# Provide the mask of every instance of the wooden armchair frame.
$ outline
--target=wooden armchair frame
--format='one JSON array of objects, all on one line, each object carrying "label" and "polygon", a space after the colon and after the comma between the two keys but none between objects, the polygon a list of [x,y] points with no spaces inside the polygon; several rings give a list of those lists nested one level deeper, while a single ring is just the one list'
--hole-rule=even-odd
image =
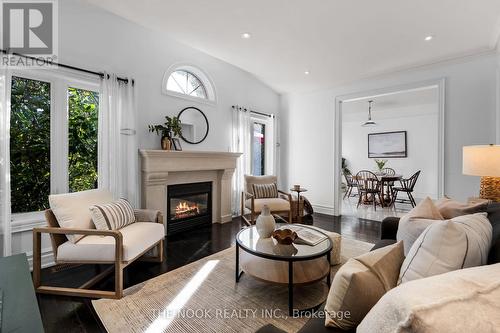
[{"label": "wooden armchair frame", "polygon": [[[241,216],[245,223],[249,226],[255,224],[255,214],[256,216],[255,207],[255,195],[243,190],[241,198]],[[272,211],[271,214],[283,214],[288,213],[288,223],[292,223],[292,195],[283,191],[279,190],[278,189],[278,193],[286,198],[289,203],[289,210],[281,211]],[[247,199],[251,199],[250,210],[250,221],[245,215],[245,204]]]},{"label": "wooden armchair frame", "polygon": [[[119,230],[107,230],[85,229],[64,228],[52,226],[58,222],[50,209],[45,211],[45,215],[50,227],[41,227],[33,229],[33,280],[35,291],[39,293],[96,298],[103,298],[120,299],[123,295],[123,270],[130,264],[140,258],[151,249],[156,248],[158,253],[156,257],[145,257],[144,260],[158,262],[163,262],[163,256],[164,238],[154,244],[131,260],[123,261],[123,237]],[[115,264],[99,274],[77,288],[71,288],[48,286],[41,285],[41,237],[42,233],[46,233],[50,235],[55,260],[57,264]],[[113,261],[57,261],[57,250],[58,246],[67,240],[65,234],[112,236],[115,240],[115,257]],[[115,279],[115,291],[94,290],[89,288],[97,283],[110,274],[114,267]],[[163,223],[163,216],[159,214],[156,223]]]}]

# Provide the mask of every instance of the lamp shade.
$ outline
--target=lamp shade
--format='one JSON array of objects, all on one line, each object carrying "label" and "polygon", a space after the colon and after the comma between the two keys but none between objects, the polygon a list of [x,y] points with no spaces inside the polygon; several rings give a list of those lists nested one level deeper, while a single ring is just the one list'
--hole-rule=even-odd
[{"label": "lamp shade", "polygon": [[463,146],[463,174],[469,175],[489,177],[500,177],[500,145],[479,145],[475,146]]}]

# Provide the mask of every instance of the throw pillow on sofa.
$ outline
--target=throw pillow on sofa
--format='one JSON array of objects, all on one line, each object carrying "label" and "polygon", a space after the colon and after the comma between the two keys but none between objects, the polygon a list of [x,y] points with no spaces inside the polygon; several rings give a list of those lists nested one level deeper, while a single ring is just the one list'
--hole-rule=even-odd
[{"label": "throw pillow on sofa", "polygon": [[492,236],[492,228],[485,212],[477,214],[460,216],[450,220],[442,221],[429,225],[412,246],[401,267],[399,283],[410,281],[448,272],[454,270],[486,264],[490,247]]},{"label": "throw pillow on sofa", "polygon": [[443,217],[431,199],[428,196],[409,212],[405,215],[401,217],[396,237],[397,241],[403,241],[405,255],[407,255],[412,245],[420,235],[429,225],[437,220],[443,220]]},{"label": "throw pillow on sofa", "polygon": [[452,219],[452,218],[464,215],[468,215],[477,213],[486,212],[488,205],[488,201],[471,204],[472,203],[462,203],[454,200],[447,197],[443,197],[435,202],[435,204],[444,219]]},{"label": "throw pillow on sofa", "polygon": [[136,221],[134,209],[126,199],[119,199],[119,200],[111,203],[96,205],[94,205],[89,208],[91,212],[94,225],[99,230],[118,230]]},{"label": "throw pillow on sofa", "polygon": [[356,327],[361,321],[371,308],[387,291],[396,286],[400,268],[404,259],[402,242],[398,243],[375,250],[354,258],[349,259],[339,270],[334,277],[325,306],[325,326],[330,327],[337,327],[343,329],[348,329]]},{"label": "throw pillow on sofa", "polygon": [[[89,209],[91,205],[108,203],[113,201],[113,197],[110,191],[99,189],[63,194],[49,195],[49,204],[57,220],[60,227],[65,228],[90,229],[94,229],[91,213]],[[84,236],[82,235],[66,235],[69,241],[75,243]]]},{"label": "throw pillow on sofa", "polygon": [[459,270],[402,284],[385,294],[366,316],[357,329],[357,333],[368,333],[411,332],[415,333],[430,332],[496,332],[500,326],[500,318],[499,314],[500,304],[500,264],[495,264]]}]

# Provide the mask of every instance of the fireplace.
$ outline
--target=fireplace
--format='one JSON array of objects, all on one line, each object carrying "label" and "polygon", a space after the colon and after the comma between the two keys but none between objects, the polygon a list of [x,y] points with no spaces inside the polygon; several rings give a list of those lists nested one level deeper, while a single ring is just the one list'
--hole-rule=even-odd
[{"label": "fireplace", "polygon": [[167,234],[169,235],[196,228],[203,225],[212,225],[212,182],[201,182],[195,183],[168,185],[167,190]]}]

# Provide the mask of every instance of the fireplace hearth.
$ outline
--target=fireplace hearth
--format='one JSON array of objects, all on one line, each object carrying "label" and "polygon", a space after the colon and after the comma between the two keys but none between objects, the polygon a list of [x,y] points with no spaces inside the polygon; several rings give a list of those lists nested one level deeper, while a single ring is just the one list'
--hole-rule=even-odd
[{"label": "fireplace hearth", "polygon": [[195,183],[168,185],[167,190],[167,234],[169,235],[193,229],[203,225],[212,225],[212,182],[201,182]]}]

